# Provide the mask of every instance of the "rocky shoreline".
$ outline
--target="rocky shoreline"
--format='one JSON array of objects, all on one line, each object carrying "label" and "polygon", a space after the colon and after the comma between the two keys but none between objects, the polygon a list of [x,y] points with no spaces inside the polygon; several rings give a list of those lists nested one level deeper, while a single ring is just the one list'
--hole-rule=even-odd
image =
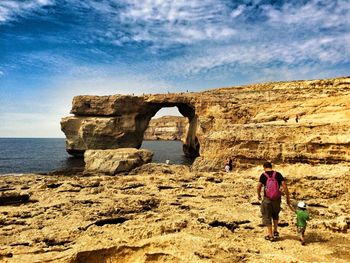
[{"label": "rocky shoreline", "polygon": [[190,167],[178,165],[170,165],[150,163],[118,176],[109,176],[98,174],[87,176],[77,170],[68,176],[58,172],[46,175],[30,174],[19,176],[2,176],[0,190],[0,262],[207,262],[350,262],[350,240],[348,227],[350,227],[349,186],[350,172],[348,162],[334,165],[309,165],[305,164],[281,165],[275,167],[287,178],[293,202],[304,200],[308,203],[312,219],[309,224],[306,234],[307,245],[303,247],[298,243],[294,223],[294,215],[286,206],[283,199],[280,226],[281,240],[272,243],[264,240],[265,229],[261,227],[259,207],[255,188],[262,167],[258,166],[247,169],[235,169],[232,173],[191,171]]}]

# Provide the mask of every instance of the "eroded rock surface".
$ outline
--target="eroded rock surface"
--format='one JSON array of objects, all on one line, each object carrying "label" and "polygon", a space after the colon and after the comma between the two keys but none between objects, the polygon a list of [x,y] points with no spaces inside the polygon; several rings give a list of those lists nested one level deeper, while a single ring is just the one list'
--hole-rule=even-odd
[{"label": "eroded rock surface", "polygon": [[276,162],[335,163],[350,160],[350,78],[337,78],[333,79],[267,83],[217,89],[195,93],[164,94],[146,95],[139,97],[117,95],[107,96],[79,96],[74,98],[71,112],[75,116],[63,118],[61,124],[67,138],[67,151],[73,154],[80,154],[87,149],[101,149],[127,147],[140,147],[144,133],[152,116],[163,107],[177,106],[179,110],[190,122],[184,146],[185,154],[194,157],[199,156],[192,167],[198,170],[218,170],[227,156],[231,157],[241,164],[257,163],[262,159],[268,159]]},{"label": "eroded rock surface", "polygon": [[152,160],[153,154],[151,151],[144,149],[139,150],[134,148],[120,148],[122,149],[102,150],[89,150],[85,151],[84,155],[85,167],[85,172],[89,173],[96,172],[108,174],[113,175],[120,172],[127,172]]},{"label": "eroded rock surface", "polygon": [[350,225],[349,186],[350,171],[348,164],[326,165],[313,165],[299,164],[279,166],[274,167],[287,178],[293,204],[305,199],[311,216],[306,231],[306,246],[301,246],[296,232],[295,215],[287,206],[283,197],[280,219],[280,241],[270,242],[264,239],[266,229],[261,226],[260,208],[256,195],[256,184],[262,170],[260,166],[247,169],[235,169],[232,173],[190,171],[190,167],[175,165],[156,164],[150,163],[137,168],[125,176],[101,176],[93,175],[88,177],[77,174],[68,177],[56,175],[45,176],[33,175],[1,177],[3,185],[11,186],[15,190],[3,188],[5,193],[14,191],[29,195],[32,202],[0,206],[0,262],[65,262],[69,263],[88,262],[148,262],[230,262],[325,262],[346,263],[350,261]]}]

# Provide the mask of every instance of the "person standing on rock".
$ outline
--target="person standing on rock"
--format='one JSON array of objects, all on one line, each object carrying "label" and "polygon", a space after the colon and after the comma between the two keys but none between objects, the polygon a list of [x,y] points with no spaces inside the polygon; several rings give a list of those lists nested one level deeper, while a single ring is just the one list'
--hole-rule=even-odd
[{"label": "person standing on rock", "polygon": [[226,172],[228,172],[232,171],[233,167],[232,159],[230,158],[228,158],[225,163],[225,166],[224,167]]},{"label": "person standing on rock", "polygon": [[[267,226],[267,234],[265,237],[266,240],[274,241],[274,240],[279,238],[278,226],[279,216],[281,201],[281,194],[280,189],[281,185],[287,198],[287,204],[290,205],[290,200],[288,188],[285,179],[282,174],[272,169],[272,165],[270,162],[266,162],[263,164],[264,172],[260,175],[259,182],[257,188],[258,199],[261,200],[261,190],[264,185],[264,196],[261,205],[261,209],[263,225]],[[273,224],[273,229],[271,228]]]}]

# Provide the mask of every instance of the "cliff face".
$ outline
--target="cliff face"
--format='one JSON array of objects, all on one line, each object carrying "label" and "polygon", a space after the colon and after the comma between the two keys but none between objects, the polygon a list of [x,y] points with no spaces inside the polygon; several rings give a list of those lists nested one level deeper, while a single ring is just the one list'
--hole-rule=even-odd
[{"label": "cliff face", "polygon": [[151,120],[148,127],[144,133],[144,140],[178,140],[185,141],[188,128],[188,119],[184,117],[170,116],[165,116]]},{"label": "cliff face", "polygon": [[185,154],[192,156],[198,156],[192,168],[209,170],[221,168],[224,160],[228,157],[236,158],[236,163],[256,163],[266,159],[277,162],[333,163],[350,160],[350,77],[332,79],[267,83],[244,86],[215,89],[198,93],[164,94],[147,95],[139,97],[117,95],[109,96],[79,96],[74,98],[72,112],[76,116],[63,118],[61,122],[62,129],[67,136],[67,151],[76,155],[87,149],[101,149],[125,147],[140,147],[144,133],[152,116],[163,107],[177,106],[179,111],[190,121],[184,145]]}]

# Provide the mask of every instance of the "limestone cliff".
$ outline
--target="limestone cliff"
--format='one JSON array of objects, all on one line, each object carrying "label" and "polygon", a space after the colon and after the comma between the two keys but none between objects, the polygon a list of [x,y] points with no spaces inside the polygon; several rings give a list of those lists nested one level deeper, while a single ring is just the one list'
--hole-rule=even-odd
[{"label": "limestone cliff", "polygon": [[74,98],[71,112],[74,116],[62,118],[61,127],[67,138],[67,151],[72,154],[81,154],[87,149],[102,149],[126,147],[140,147],[144,133],[151,118],[163,107],[177,106],[181,114],[189,120],[189,126],[184,145],[184,150],[187,155],[197,157],[192,168],[209,170],[221,168],[226,157],[231,157],[240,163],[256,163],[266,159],[277,162],[334,163],[350,160],[350,77],[330,79],[268,83],[215,89],[196,93],[162,94],[145,95],[140,97],[116,95],[108,96],[78,96]]},{"label": "limestone cliff", "polygon": [[144,140],[180,140],[184,141],[186,137],[188,122],[187,118],[183,117],[175,116],[164,116],[159,118],[153,119],[149,122],[149,125],[144,134]]}]

